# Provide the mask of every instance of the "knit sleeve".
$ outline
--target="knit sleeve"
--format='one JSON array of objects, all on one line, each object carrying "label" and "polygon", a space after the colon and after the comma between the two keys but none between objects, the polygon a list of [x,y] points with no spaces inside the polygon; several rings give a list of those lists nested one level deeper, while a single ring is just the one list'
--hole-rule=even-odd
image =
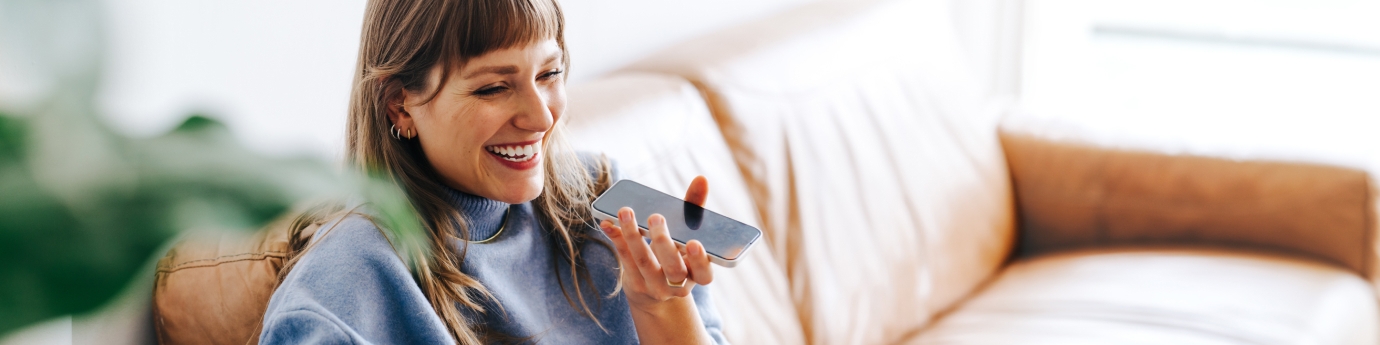
[{"label": "knit sleeve", "polygon": [[453,343],[448,330],[412,278],[410,272],[386,238],[372,222],[361,216],[354,215],[337,222],[327,223],[272,295],[266,312],[260,339],[263,344],[329,343]]},{"label": "knit sleeve", "polygon": [[352,343],[357,335],[351,334],[340,321],[317,310],[307,309],[300,309],[296,310],[275,312],[265,319],[265,330],[258,341],[263,344],[343,344]]},{"label": "knit sleeve", "polygon": [[722,330],[722,319],[713,303],[710,290],[707,286],[701,286],[697,285],[692,288],[691,292],[694,297],[697,308],[707,332],[715,341],[718,345],[725,345],[729,344]]}]

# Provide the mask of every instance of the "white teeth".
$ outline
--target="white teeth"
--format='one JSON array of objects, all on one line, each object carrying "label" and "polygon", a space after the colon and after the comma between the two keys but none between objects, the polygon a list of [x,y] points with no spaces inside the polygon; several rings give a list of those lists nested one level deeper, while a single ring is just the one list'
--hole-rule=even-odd
[{"label": "white teeth", "polygon": [[519,162],[527,161],[535,157],[536,153],[540,151],[540,143],[520,146],[494,146],[484,147],[488,151],[500,155],[500,157],[508,161]]}]

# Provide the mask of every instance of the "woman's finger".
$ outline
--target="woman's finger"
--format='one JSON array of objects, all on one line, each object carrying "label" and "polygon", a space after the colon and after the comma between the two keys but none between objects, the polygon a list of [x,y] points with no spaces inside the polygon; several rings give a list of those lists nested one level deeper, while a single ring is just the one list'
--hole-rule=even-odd
[{"label": "woman's finger", "polygon": [[655,283],[657,280],[648,278],[657,276],[662,274],[661,269],[654,258],[650,248],[639,231],[635,218],[635,214],[631,208],[624,207],[619,210],[620,229],[623,235],[624,243],[628,248],[632,262],[640,272],[643,278],[647,278],[647,283]]},{"label": "woman's finger", "polygon": [[692,240],[685,245],[686,257],[686,264],[691,274],[690,276],[697,285],[707,285],[711,283],[713,279],[713,274],[708,255],[701,242],[697,240]]},{"label": "woman's finger", "polygon": [[[663,275],[662,279],[669,285],[678,285],[683,286],[689,274],[675,243],[671,238],[663,216],[653,213],[648,220],[652,241],[651,246],[662,269]],[[647,283],[655,284],[654,277],[647,277]]]},{"label": "woman's finger", "polygon": [[690,185],[687,189],[684,200],[699,206],[704,206],[708,192],[708,186],[707,179],[703,176],[698,176],[691,181]]},{"label": "woman's finger", "polygon": [[614,246],[619,257],[624,257],[631,258],[630,253],[622,237],[622,232],[616,224],[609,220],[603,220],[600,224],[601,227],[605,232]]},{"label": "woman's finger", "polygon": [[[614,246],[619,261],[625,263],[631,263],[633,260],[630,252],[621,235],[622,232],[614,222],[610,220],[602,220],[600,226],[606,234]],[[636,266],[629,264],[622,264],[620,270],[626,283],[631,284],[643,284],[641,276]]]},{"label": "woman's finger", "polygon": [[614,245],[621,248],[621,243],[616,242],[620,240],[621,232],[613,222],[609,220],[605,219],[606,220],[601,220],[599,226],[605,233],[611,241],[615,242]]},{"label": "woman's finger", "polygon": [[617,255],[621,258],[629,258],[631,257],[626,245],[623,240],[621,232],[622,232],[614,222],[609,220],[602,220],[600,224],[601,228],[609,238],[615,248]]}]

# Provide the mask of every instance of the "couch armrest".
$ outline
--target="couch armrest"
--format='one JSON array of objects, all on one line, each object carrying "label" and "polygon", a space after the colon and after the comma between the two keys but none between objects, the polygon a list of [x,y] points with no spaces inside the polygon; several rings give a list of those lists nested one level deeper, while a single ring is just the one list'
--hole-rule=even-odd
[{"label": "couch armrest", "polygon": [[1001,129],[1001,138],[1013,179],[1020,225],[1019,256],[1082,247],[1102,246],[1173,245],[1212,246],[1266,250],[1314,258],[1346,267],[1369,279],[1376,279],[1376,190],[1370,175],[1359,169],[1297,162],[1238,160],[1113,148],[1072,140],[1062,140],[1010,128]]}]

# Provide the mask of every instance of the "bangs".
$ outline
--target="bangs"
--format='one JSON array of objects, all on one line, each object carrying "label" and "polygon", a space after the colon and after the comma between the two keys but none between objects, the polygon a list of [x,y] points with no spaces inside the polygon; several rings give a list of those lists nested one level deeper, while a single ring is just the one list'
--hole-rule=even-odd
[{"label": "bangs", "polygon": [[467,60],[495,50],[510,48],[533,43],[548,39],[555,39],[564,51],[563,34],[563,23],[561,10],[554,0],[456,0],[452,15],[460,15],[443,30],[448,37],[440,41],[455,44],[442,52],[446,60],[463,64]]},{"label": "bangs", "polygon": [[[408,61],[390,76],[401,82],[403,89],[416,91],[429,89],[429,85],[445,85],[451,72],[459,69],[469,60],[493,51],[531,44],[550,39],[555,40],[562,53],[562,62],[568,69],[569,61],[563,37],[563,14],[555,0],[452,0],[429,7],[426,1],[410,9],[411,13],[400,17],[407,18],[394,23],[400,30],[383,32],[379,34],[393,36],[386,41],[395,41],[409,36],[407,28],[412,27],[425,32]],[[428,71],[438,65],[442,70],[439,83],[433,84],[427,80]],[[442,89],[438,87],[433,89],[422,103],[430,102]],[[423,18],[412,23],[412,17]]]}]

